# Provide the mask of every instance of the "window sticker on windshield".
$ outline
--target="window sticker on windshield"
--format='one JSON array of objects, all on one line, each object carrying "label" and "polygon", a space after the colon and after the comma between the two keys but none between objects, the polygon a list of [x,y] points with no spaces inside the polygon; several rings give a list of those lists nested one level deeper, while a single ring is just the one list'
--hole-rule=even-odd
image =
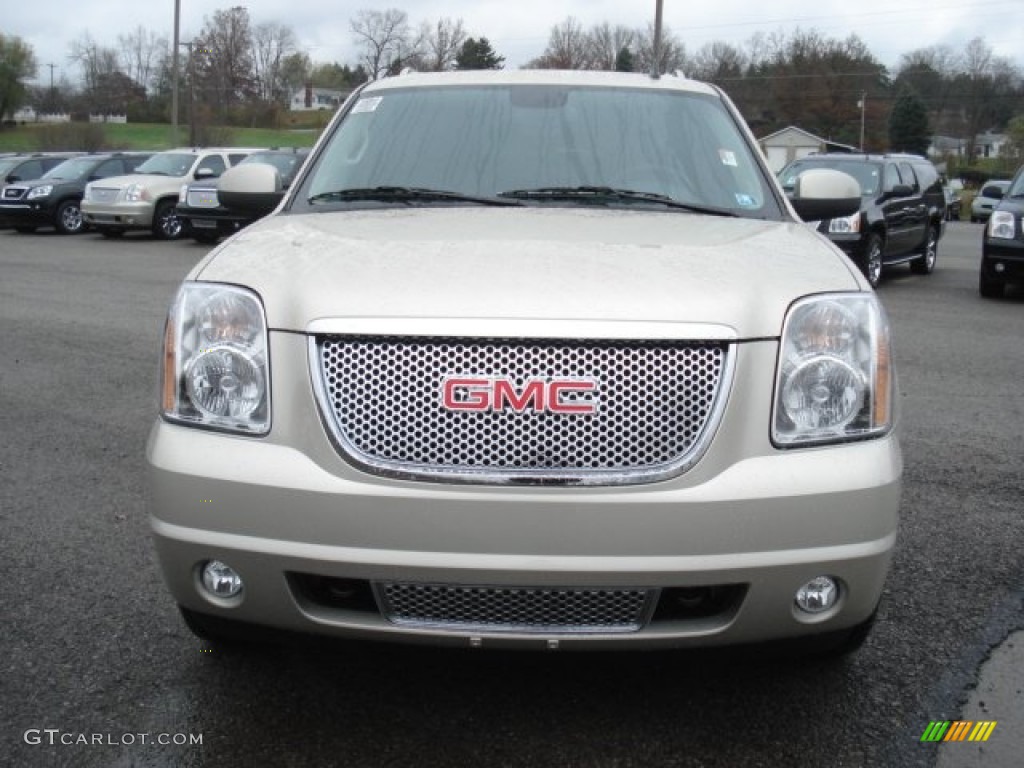
[{"label": "window sticker on windshield", "polygon": [[352,110],[352,113],[374,112],[378,107],[384,98],[379,96],[377,97],[362,98],[355,104]]},{"label": "window sticker on windshield", "polygon": [[757,207],[757,204],[752,196],[744,193],[736,193],[735,198],[739,206],[746,208],[750,208]]},{"label": "window sticker on windshield", "polygon": [[722,163],[727,166],[736,167],[738,166],[735,153],[731,151],[723,149],[719,149],[719,155]]}]

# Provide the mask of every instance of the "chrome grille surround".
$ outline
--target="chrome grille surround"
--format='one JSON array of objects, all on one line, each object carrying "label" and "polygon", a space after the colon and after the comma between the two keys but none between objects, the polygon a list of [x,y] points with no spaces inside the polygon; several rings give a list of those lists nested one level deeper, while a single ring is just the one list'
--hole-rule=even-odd
[{"label": "chrome grille surround", "polygon": [[636,588],[585,588],[498,586],[482,586],[381,582],[373,586],[383,617],[394,625],[479,632],[560,633],[618,633],[639,631],[647,624],[657,603],[658,589]]},{"label": "chrome grille surround", "polygon": [[19,200],[24,197],[28,190],[27,187],[10,185],[3,187],[3,200]]},{"label": "chrome grille surround", "polygon": [[[733,356],[729,341],[458,338],[340,335],[310,336],[309,357],[321,415],[344,458],[367,472],[406,479],[497,484],[614,485],[653,482],[675,476],[692,466],[702,455],[719,421],[731,383]],[[595,413],[587,415],[505,411],[457,412],[444,409],[440,391],[447,376],[509,376],[515,380],[572,378],[597,381]]]}]

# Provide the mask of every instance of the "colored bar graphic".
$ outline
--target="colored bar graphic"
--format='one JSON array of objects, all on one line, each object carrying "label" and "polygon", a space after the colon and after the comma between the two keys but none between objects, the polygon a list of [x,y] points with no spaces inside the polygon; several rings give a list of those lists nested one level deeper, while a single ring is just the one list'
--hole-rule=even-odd
[{"label": "colored bar graphic", "polygon": [[961,742],[966,741],[983,742],[988,740],[997,725],[997,721],[931,721],[926,728],[920,739],[921,742]]}]

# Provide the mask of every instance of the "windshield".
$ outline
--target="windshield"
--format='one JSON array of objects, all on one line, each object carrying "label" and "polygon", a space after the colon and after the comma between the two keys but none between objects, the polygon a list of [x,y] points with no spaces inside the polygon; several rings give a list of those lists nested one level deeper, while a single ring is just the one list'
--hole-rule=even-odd
[{"label": "windshield", "polygon": [[[714,208],[753,218],[780,215],[750,148],[728,111],[717,97],[666,89],[518,84],[487,86],[443,86],[385,90],[362,96],[341,123],[296,201],[318,207],[352,204],[332,193],[344,190],[373,190],[380,187],[443,191],[468,197],[489,198],[512,193],[530,205],[637,204],[637,198],[595,195],[595,188],[650,193],[701,208]],[[529,190],[558,190],[557,194],[522,195]],[[639,205],[658,205],[652,197]]]},{"label": "windshield", "polygon": [[0,159],[0,175],[6,176],[10,170],[18,164],[24,162],[24,158],[11,158],[7,159]]},{"label": "windshield", "polygon": [[196,160],[196,155],[192,153],[162,153],[153,156],[135,169],[135,173],[165,175],[175,177],[185,176]]},{"label": "windshield", "polygon": [[276,168],[282,177],[286,179],[292,175],[296,167],[308,155],[274,153],[256,153],[248,156],[239,163],[239,165],[245,164],[258,163],[269,164]]},{"label": "windshield", "polygon": [[1017,173],[1007,194],[1010,197],[1020,197],[1024,196],[1024,169],[1023,169]]},{"label": "windshield", "polygon": [[853,177],[861,187],[861,196],[872,196],[877,195],[881,187],[881,167],[873,163],[858,161],[832,160],[828,161],[796,161],[779,173],[780,183],[786,191],[791,191],[795,184],[796,179],[802,172],[817,168],[826,168],[841,171]]},{"label": "windshield", "polygon": [[40,178],[49,179],[76,180],[85,176],[91,172],[97,165],[97,161],[95,157],[89,158],[79,158],[66,160],[48,171]]}]

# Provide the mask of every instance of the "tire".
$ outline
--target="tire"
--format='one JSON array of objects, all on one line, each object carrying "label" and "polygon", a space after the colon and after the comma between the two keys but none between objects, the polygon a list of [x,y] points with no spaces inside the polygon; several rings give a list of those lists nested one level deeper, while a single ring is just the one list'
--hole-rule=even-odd
[{"label": "tire", "polygon": [[165,200],[157,204],[154,214],[152,229],[153,236],[161,240],[174,240],[181,237],[183,230],[182,222],[175,213],[175,201]]},{"label": "tire", "polygon": [[928,275],[933,272],[937,258],[937,247],[939,236],[938,226],[930,225],[925,242],[920,251],[921,255],[910,263],[910,269],[914,274],[923,275]]},{"label": "tire", "polygon": [[64,235],[68,235],[81,233],[84,229],[84,223],[78,201],[74,200],[66,200],[60,204],[56,212],[54,223],[57,233]]},{"label": "tire", "polygon": [[125,231],[122,229],[107,227],[97,227],[97,231],[105,238],[111,239],[123,237]]},{"label": "tire", "polygon": [[877,233],[870,233],[862,250],[860,262],[860,267],[872,288],[877,288],[881,281],[882,265],[882,239]]},{"label": "tire", "polygon": [[16,232],[23,234],[31,234],[36,232],[37,227],[33,226],[16,226],[15,228]]},{"label": "tire", "polygon": [[983,266],[979,273],[979,293],[983,298],[998,299],[1003,297],[1005,288],[1005,283],[997,278],[992,277],[986,274]]}]

